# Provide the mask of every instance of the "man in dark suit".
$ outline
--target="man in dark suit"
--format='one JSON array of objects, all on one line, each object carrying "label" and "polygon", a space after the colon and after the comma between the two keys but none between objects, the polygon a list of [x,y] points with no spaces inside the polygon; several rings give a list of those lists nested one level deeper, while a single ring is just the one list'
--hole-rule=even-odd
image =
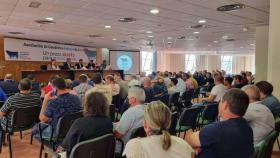
[{"label": "man in dark suit", "polygon": [[79,59],[79,61],[75,66],[76,69],[82,69],[83,67],[83,59]]},{"label": "man in dark suit", "polygon": [[71,60],[72,59],[68,58],[67,57],[66,62],[63,63],[63,69],[65,70],[69,70],[74,67],[71,65]]},{"label": "man in dark suit", "polygon": [[95,64],[92,59],[91,61],[90,59],[90,61],[87,66],[86,68],[89,69],[95,69]]}]

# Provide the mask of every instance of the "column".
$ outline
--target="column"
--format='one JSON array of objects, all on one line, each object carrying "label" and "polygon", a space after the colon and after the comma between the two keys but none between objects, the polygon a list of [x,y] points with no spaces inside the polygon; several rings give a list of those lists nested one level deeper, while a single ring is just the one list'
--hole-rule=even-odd
[{"label": "column", "polygon": [[267,80],[268,61],[268,44],[269,26],[261,26],[256,28],[256,39],[255,58],[255,81]]},{"label": "column", "polygon": [[[280,17],[279,19],[280,11],[280,0],[270,0],[270,15],[269,32],[269,36],[268,63],[268,81],[272,83],[274,87],[274,91],[273,94],[280,99],[280,28]],[[260,63],[255,63],[258,64]]]}]

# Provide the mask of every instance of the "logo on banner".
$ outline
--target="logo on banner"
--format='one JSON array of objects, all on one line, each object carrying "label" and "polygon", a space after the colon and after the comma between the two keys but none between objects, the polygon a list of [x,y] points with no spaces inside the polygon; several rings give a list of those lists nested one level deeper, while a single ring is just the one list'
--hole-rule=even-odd
[{"label": "logo on banner", "polygon": [[118,57],[117,60],[117,65],[119,69],[126,71],[130,70],[132,67],[133,62],[132,61],[131,57],[127,55],[122,55]]}]

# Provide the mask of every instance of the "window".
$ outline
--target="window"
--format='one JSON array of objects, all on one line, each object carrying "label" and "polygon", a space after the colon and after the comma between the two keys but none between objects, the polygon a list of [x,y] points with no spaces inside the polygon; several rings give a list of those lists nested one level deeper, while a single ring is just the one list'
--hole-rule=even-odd
[{"label": "window", "polygon": [[152,73],[153,69],[153,64],[154,66],[153,61],[154,53],[152,52],[148,52],[142,51],[141,53],[141,57],[142,61],[141,59],[142,65],[142,72],[145,72],[146,74],[147,75]]},{"label": "window", "polygon": [[226,71],[227,74],[232,74],[232,60],[233,60],[232,56],[221,56],[221,69],[225,71]]},{"label": "window", "polygon": [[194,73],[196,68],[196,56],[194,55],[185,55],[185,71],[188,72]]}]

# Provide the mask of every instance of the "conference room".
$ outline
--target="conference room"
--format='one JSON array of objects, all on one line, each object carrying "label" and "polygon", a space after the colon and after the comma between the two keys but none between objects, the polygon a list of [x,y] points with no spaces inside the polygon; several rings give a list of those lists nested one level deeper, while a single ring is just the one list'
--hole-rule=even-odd
[{"label": "conference room", "polygon": [[0,158],[42,158],[166,158],[280,158],[280,83],[279,63],[280,57],[280,18],[280,0],[275,0],[0,0]]}]

